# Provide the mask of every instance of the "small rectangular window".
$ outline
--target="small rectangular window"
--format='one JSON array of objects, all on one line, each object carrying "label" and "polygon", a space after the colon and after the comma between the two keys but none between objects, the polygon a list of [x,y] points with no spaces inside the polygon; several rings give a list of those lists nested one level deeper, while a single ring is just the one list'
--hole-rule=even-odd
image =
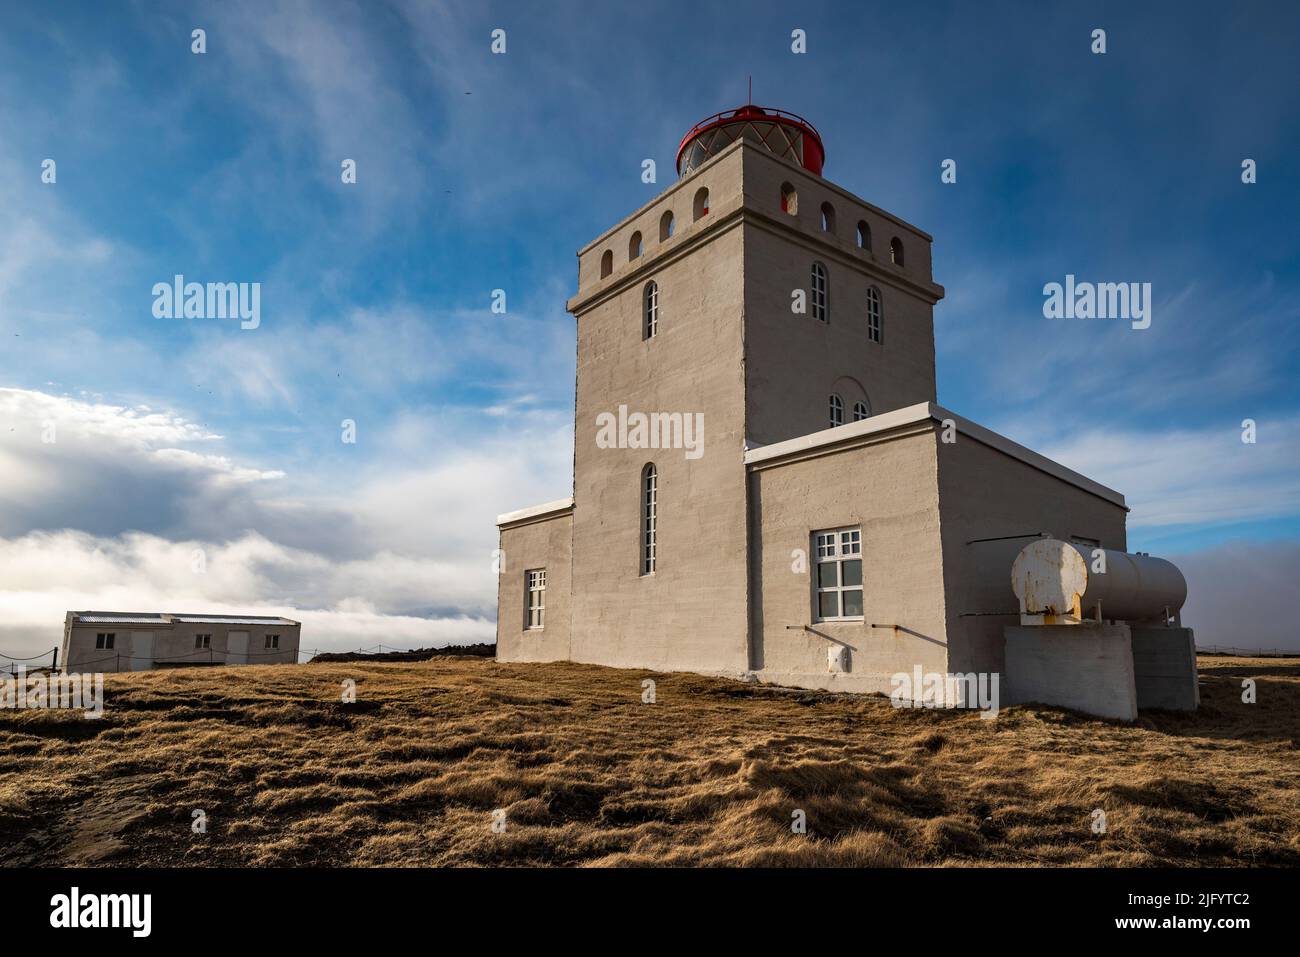
[{"label": "small rectangular window", "polygon": [[545,568],[526,571],[526,623],[525,628],[531,630],[542,629],[544,625],[545,595],[547,574]]},{"label": "small rectangular window", "polygon": [[97,633],[96,638],[96,649],[113,649],[115,644],[115,633]]},{"label": "small rectangular window", "polygon": [[280,636],[277,634],[268,634],[265,638],[265,650],[278,649]]},{"label": "small rectangular window", "polygon": [[862,620],[864,615],[861,531],[856,527],[813,532],[815,567],[813,579],[814,591],[814,618],[819,621]]},{"label": "small rectangular window", "polygon": [[195,634],[195,649],[206,649],[211,647],[212,634]]}]

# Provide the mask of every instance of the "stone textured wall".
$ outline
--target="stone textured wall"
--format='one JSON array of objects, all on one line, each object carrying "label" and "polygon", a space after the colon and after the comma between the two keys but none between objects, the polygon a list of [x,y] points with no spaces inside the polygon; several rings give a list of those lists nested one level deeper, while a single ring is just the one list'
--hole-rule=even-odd
[{"label": "stone textured wall", "polygon": [[[753,474],[755,579],[754,666],[765,681],[849,690],[889,692],[892,674],[911,671],[919,663],[926,671],[945,672],[946,663],[935,433],[930,425],[924,424],[864,446],[756,469]],[[862,527],[864,622],[814,623],[811,532],[843,526]],[[826,651],[836,641],[850,647],[850,673],[831,676]],[[792,567],[796,549],[805,552],[808,562],[801,572]],[[870,624],[900,625],[900,630],[871,628]],[[809,625],[813,631],[786,627]]]},{"label": "stone textured wall", "polygon": [[1003,671],[1003,627],[1019,623],[1019,604],[1009,582],[1013,559],[1032,537],[967,545],[972,540],[1014,535],[1030,537],[1043,530],[1066,542],[1078,536],[1099,541],[1101,547],[1126,550],[1125,509],[1000,452],[960,432],[952,444],[939,442],[939,496],[942,515],[943,560],[951,651],[950,661],[953,671]]},{"label": "stone textured wall", "polygon": [[[873,414],[936,399],[933,304],[944,292],[930,281],[930,237],[854,199],[827,182],[757,149],[743,150],[745,205],[754,214],[745,225],[746,400],[748,437],[760,446],[829,428],[829,396],[833,390],[845,399],[845,422],[852,421],[852,402],[865,393]],[[812,262],[821,262],[828,272],[828,323],[813,318],[810,297],[806,314],[792,313],[792,289],[802,289],[810,296]],[[871,285],[880,290],[883,308],[882,342],[868,340],[867,291]],[[787,181],[796,187],[799,199],[796,216],[780,211],[781,185]],[[910,252],[902,268],[889,263],[889,238],[898,234]],[[873,250],[857,249],[855,235],[858,220],[868,220],[874,237]],[[820,205],[827,200],[835,206],[835,232],[821,230]]]},{"label": "stone textured wall", "polygon": [[[710,190],[710,214],[683,229],[668,244],[648,243],[646,254],[569,303],[577,317],[578,339],[573,540],[573,660],[617,666],[709,670],[743,669],[746,649],[746,533],[743,449],[742,289],[744,272],[741,221],[741,153],[735,150],[700,168],[678,195],[692,195],[701,184]],[[685,449],[600,448],[597,444],[597,416],[617,413],[621,404],[631,412],[703,413],[703,454],[689,459]],[[658,470],[658,564],[654,575],[641,575],[641,475],[651,461]],[[659,334],[648,340],[642,338],[642,296],[646,281],[659,284]]]},{"label": "stone textured wall", "polygon": [[[571,511],[541,519],[504,527],[500,533],[500,548],[505,560],[498,581],[497,659],[504,661],[541,661],[564,660],[569,657],[572,596],[571,548],[573,520]],[[526,571],[543,567],[548,572],[543,629],[525,630]]]}]

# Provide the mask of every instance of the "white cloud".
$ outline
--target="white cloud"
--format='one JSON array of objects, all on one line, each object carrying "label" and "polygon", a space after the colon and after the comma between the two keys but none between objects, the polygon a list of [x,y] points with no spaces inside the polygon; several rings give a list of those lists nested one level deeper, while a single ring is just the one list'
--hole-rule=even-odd
[{"label": "white cloud", "polygon": [[[0,392],[0,497],[13,497],[0,512],[0,650],[15,654],[57,644],[67,609],[176,610],[286,614],[307,624],[303,646],[344,650],[386,634],[386,644],[482,640],[491,635],[497,584],[491,564],[496,514],[567,494],[573,447],[566,414],[536,410],[511,421],[470,410],[410,410],[365,439],[371,447],[345,478],[335,477],[313,494],[301,475],[242,464],[236,456],[208,451],[225,441],[177,413],[8,388]],[[40,441],[40,421],[47,415],[64,424],[52,445]],[[202,552],[203,571],[194,571],[196,552]]]},{"label": "white cloud", "polygon": [[1183,623],[1195,630],[1198,647],[1219,646],[1300,651],[1300,637],[1291,603],[1296,581],[1300,579],[1300,542],[1261,543],[1235,542],[1197,552],[1170,557],[1183,572],[1188,584],[1188,599],[1182,614]]},{"label": "white cloud", "polygon": [[368,645],[380,639],[397,647],[492,640],[495,627],[490,613],[404,614],[394,608],[424,608],[434,593],[451,605],[481,603],[484,582],[494,584],[486,556],[473,570],[465,564],[379,554],[362,561],[342,561],[283,547],[253,533],[226,544],[170,540],[138,533],[107,539],[73,531],[32,533],[0,543],[0,649],[18,657],[34,654],[59,644],[66,610],[104,610],[279,614],[303,621],[303,648],[340,651]]},{"label": "white cloud", "polygon": [[1217,427],[1146,432],[1126,430],[1090,429],[1069,438],[1043,444],[1042,453],[1124,494],[1131,508],[1130,527],[1188,524],[1206,527],[1221,524],[1300,515],[1300,416],[1292,415],[1275,419],[1259,418],[1256,444],[1243,444],[1240,422],[1226,417]]}]

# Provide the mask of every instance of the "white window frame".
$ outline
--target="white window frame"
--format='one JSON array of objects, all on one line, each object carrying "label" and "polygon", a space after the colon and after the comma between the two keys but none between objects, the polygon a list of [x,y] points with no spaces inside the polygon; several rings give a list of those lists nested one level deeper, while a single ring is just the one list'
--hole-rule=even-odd
[{"label": "white window frame", "polygon": [[650,280],[643,289],[643,339],[647,340],[656,337],[659,314],[659,288],[656,281]]},{"label": "white window frame", "polygon": [[883,338],[883,303],[882,296],[878,288],[873,285],[867,290],[867,328],[869,341],[880,344]]},{"label": "white window frame", "polygon": [[649,462],[643,469],[641,475],[640,503],[641,511],[641,537],[640,574],[644,576],[654,575],[657,567],[657,513],[658,475],[656,466]]},{"label": "white window frame", "polygon": [[[844,564],[856,560],[862,570],[862,541],[860,526],[847,526],[833,529],[817,530],[812,533],[811,538],[814,561],[812,572],[812,619],[816,622],[850,621],[857,622],[865,620],[865,578],[860,574],[859,584],[844,584]],[[844,593],[856,591],[862,594],[863,613],[856,615],[843,615]],[[836,608],[839,613],[833,616],[822,616],[821,611],[821,595],[829,593],[836,593]],[[835,564],[835,584],[823,586],[821,582],[821,566]]]},{"label": "white window frame", "polygon": [[870,408],[867,402],[859,400],[854,403],[852,413],[852,421],[857,422],[870,417]]},{"label": "white window frame", "polygon": [[545,594],[547,583],[547,572],[545,568],[525,570],[525,631],[544,630]]},{"label": "white window frame", "polygon": [[279,644],[280,634],[266,634],[265,639],[264,650],[279,650]]},{"label": "white window frame", "polygon": [[96,633],[96,650],[113,650],[115,646],[115,632],[108,633]]},{"label": "white window frame", "polygon": [[812,317],[824,323],[829,323],[829,284],[827,268],[820,261],[816,261],[811,265],[810,276],[810,300]]},{"label": "white window frame", "polygon": [[212,633],[196,633],[195,638],[196,642],[195,647],[197,649],[210,649],[211,645]]},{"label": "white window frame", "polygon": [[835,393],[829,394],[829,419],[831,428],[842,426],[845,422],[845,406],[842,397]]}]

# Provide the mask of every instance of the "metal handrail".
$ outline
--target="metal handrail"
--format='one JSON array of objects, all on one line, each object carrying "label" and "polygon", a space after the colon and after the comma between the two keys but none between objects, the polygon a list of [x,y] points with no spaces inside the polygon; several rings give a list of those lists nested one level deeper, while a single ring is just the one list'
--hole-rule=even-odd
[{"label": "metal handrail", "polygon": [[748,120],[759,121],[764,118],[791,120],[803,127],[815,137],[820,145],[823,141],[819,132],[812,123],[800,115],[776,108],[760,107],[753,104],[748,104],[744,106],[718,112],[698,122],[690,128],[679,144],[677,155],[678,162],[687,143],[702,131],[725,120],[737,118],[740,113],[747,109],[763,110],[764,117],[747,117]]}]

